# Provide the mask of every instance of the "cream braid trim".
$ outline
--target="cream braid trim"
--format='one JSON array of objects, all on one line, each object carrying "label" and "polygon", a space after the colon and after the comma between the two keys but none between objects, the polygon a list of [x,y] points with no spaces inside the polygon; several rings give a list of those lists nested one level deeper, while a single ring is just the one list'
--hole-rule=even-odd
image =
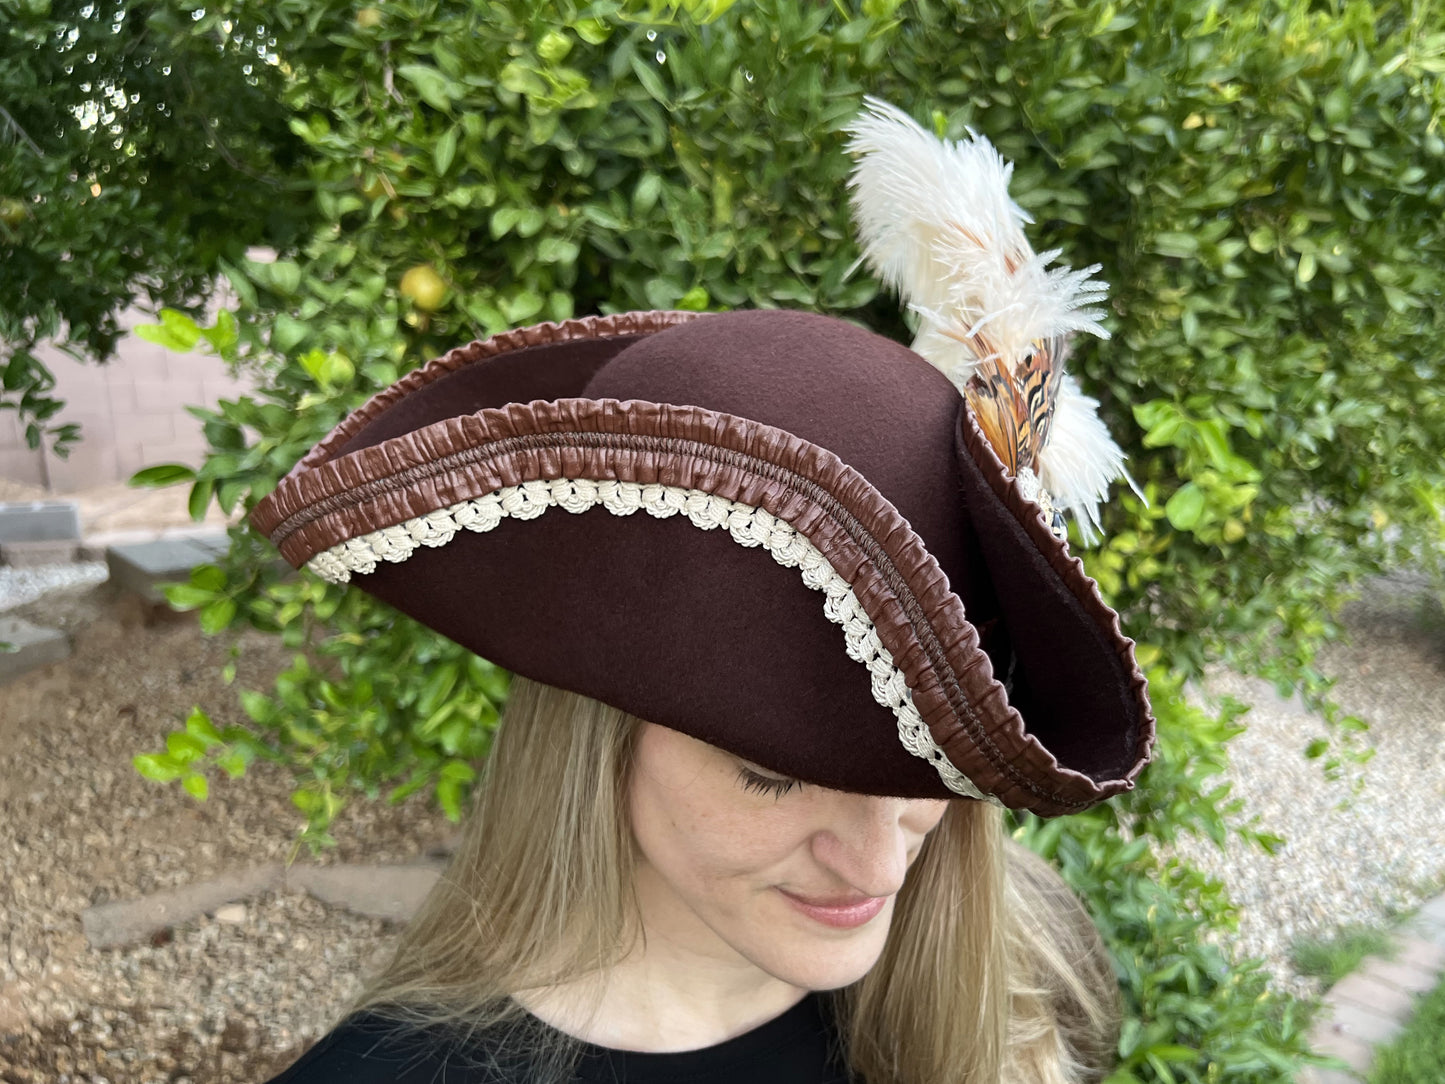
[{"label": "cream braid trim", "polygon": [[528,481],[342,542],[308,560],[307,568],[334,585],[348,582],[352,573],[370,574],[380,561],[403,562],[420,546],[437,547],[449,542],[459,530],[492,531],[505,519],[533,520],[555,505],[575,514],[600,506],[613,515],[626,516],[642,510],[659,519],[680,514],[701,530],[725,528],[739,545],[764,548],[780,566],[800,569],[805,586],[825,593],[824,614],[843,629],[846,653],[869,670],[873,698],[896,715],[900,740],[907,751],[931,763],[949,790],[971,798],[995,801],[958,770],[937,745],[912,700],[904,675],[882,644],[874,626],[850,586],[806,537],[768,511],[696,489],[630,482],[560,479]]}]

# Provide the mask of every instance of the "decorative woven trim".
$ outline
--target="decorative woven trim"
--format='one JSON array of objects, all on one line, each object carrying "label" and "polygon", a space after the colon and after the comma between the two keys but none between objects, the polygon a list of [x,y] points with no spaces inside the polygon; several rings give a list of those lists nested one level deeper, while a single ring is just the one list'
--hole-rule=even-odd
[{"label": "decorative woven trim", "polygon": [[956,794],[996,802],[959,771],[935,741],[915,705],[903,673],[884,646],[851,586],[808,539],[786,522],[763,509],[698,490],[655,484],[567,478],[524,482],[342,542],[310,558],[306,567],[335,585],[348,582],[352,573],[370,574],[380,561],[403,562],[421,546],[442,547],[462,529],[483,532],[494,530],[504,519],[533,520],[555,505],[575,514],[600,506],[613,515],[626,516],[642,509],[658,519],[682,514],[695,526],[706,531],[724,526],[739,545],[764,548],[780,566],[799,569],[805,586],[825,593],[824,615],[843,630],[846,654],[869,670],[873,699],[894,713],[904,749],[932,764],[945,786]]}]

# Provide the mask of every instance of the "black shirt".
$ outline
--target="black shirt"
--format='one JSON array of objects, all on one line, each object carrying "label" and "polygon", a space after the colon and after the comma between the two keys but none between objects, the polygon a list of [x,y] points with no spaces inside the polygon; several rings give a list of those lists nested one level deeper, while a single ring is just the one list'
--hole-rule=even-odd
[{"label": "black shirt", "polygon": [[[578,1084],[844,1084],[848,1077],[839,1060],[834,1029],[829,1025],[821,998],[813,993],[784,1014],[740,1036],[704,1049],[677,1053],[645,1053],[622,1051],[578,1042],[579,1057],[571,1080]],[[485,1036],[468,1040],[400,1028],[395,1023],[373,1014],[362,1014],[345,1020],[270,1084],[531,1084],[526,1062],[500,1060]]]}]

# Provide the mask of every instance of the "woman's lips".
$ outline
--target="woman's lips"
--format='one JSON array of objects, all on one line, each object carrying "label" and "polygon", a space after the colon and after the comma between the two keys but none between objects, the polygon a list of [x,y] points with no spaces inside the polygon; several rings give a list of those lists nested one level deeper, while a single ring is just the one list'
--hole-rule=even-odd
[{"label": "woman's lips", "polygon": [[827,926],[843,929],[852,929],[866,924],[884,909],[891,897],[858,897],[830,900],[810,900],[779,889],[781,893],[793,907],[806,916]]}]

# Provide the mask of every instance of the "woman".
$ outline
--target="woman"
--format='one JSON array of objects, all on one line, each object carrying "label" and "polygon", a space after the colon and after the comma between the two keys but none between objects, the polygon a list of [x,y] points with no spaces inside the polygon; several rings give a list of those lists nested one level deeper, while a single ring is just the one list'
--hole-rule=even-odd
[{"label": "woman", "polygon": [[[1097,328],[1089,275],[1046,271],[1024,242],[1002,165],[987,144],[941,145],[885,106],[855,126],[857,200],[869,257],[925,314],[917,353],[841,321],[803,313],[627,314],[524,329],[460,349],[418,370],[350,416],[256,507],[252,520],[295,565],[357,585],[519,675],[462,849],[388,968],[345,1024],[281,1080],[859,1080],[874,1084],[1097,1080],[1111,1048],[1112,981],[1088,922],[1055,878],[1004,845],[999,806],[1057,816],[1129,789],[1148,756],[1153,724],[1131,644],[1056,530],[1060,508],[1089,519],[1119,455],[1059,366],[1068,332]],[[933,177],[946,228],[918,254],[920,184]],[[919,277],[920,266],[957,279],[947,290]]]}]

